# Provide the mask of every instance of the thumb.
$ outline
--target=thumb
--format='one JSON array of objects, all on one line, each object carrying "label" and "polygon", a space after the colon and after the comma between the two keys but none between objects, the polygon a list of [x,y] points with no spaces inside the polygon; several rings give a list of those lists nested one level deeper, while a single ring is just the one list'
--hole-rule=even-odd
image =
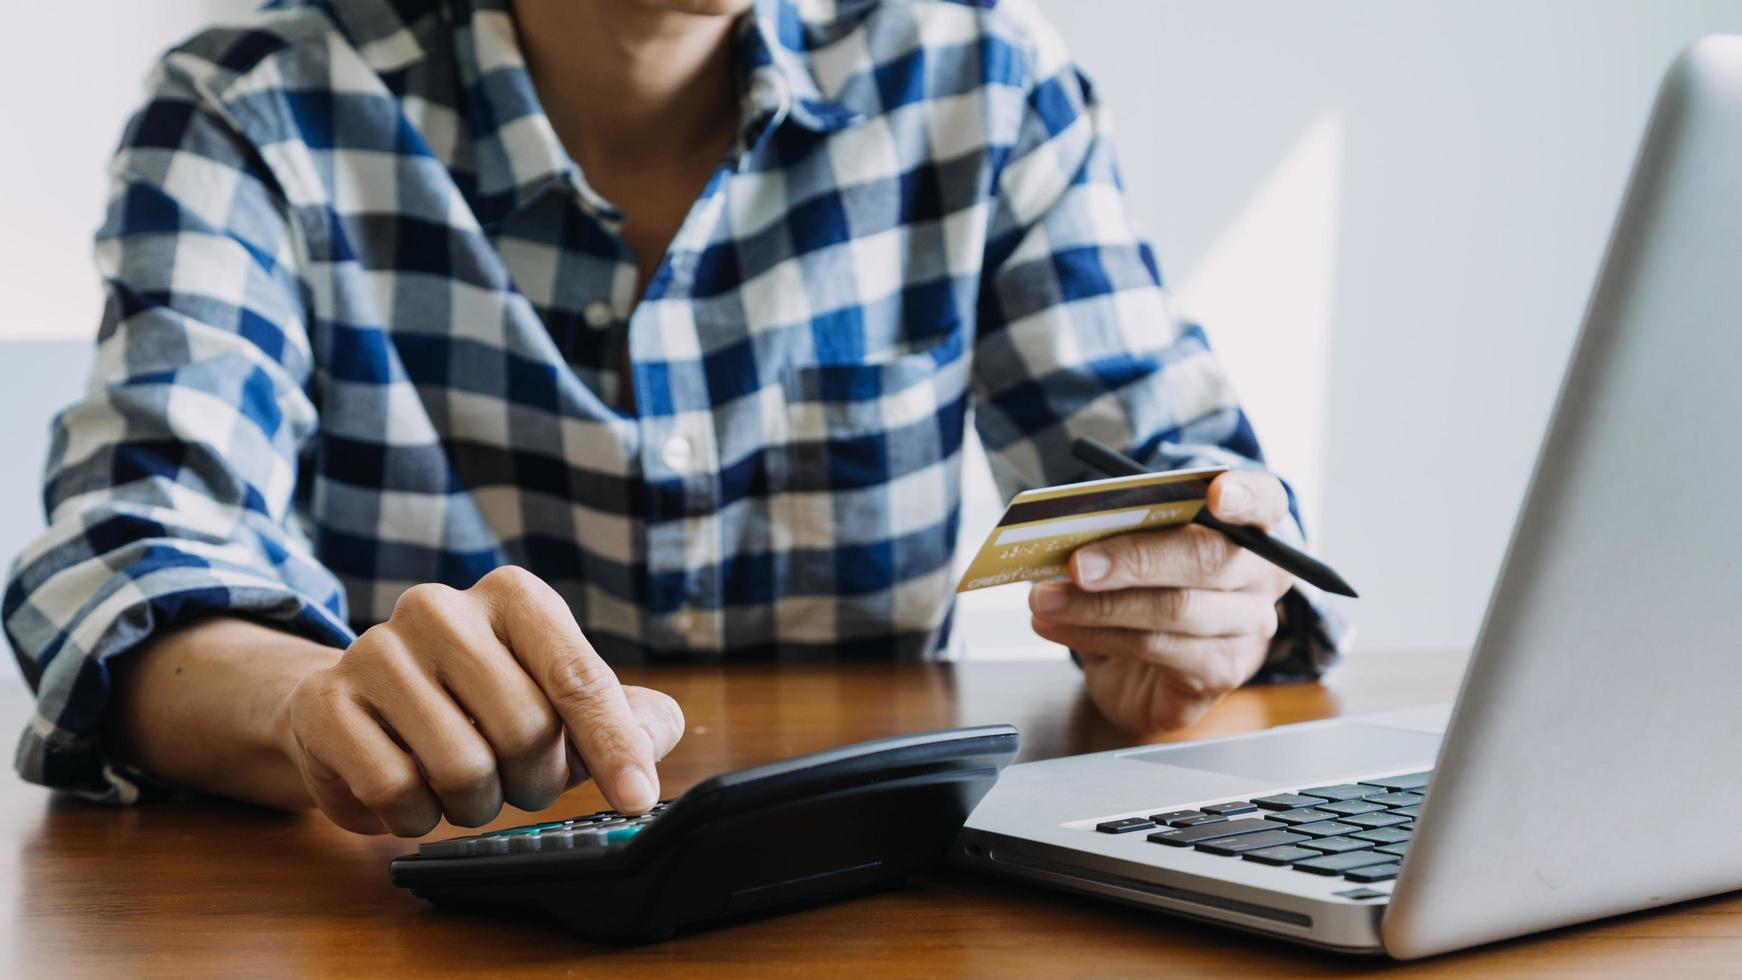
[{"label": "thumb", "polygon": [[1220,475],[1212,483],[1208,491],[1207,504],[1212,515],[1225,522],[1248,525],[1268,529],[1286,519],[1289,515],[1287,494],[1278,478],[1264,472],[1231,470]]}]

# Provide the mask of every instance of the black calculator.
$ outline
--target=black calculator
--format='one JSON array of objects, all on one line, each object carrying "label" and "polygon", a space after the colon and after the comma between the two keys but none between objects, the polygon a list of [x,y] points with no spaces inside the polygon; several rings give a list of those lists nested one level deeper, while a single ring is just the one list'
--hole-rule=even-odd
[{"label": "black calculator", "polygon": [[675,931],[897,885],[912,873],[938,864],[971,811],[1018,752],[1019,734],[1008,724],[900,736],[855,744],[716,776],[639,817],[609,811],[423,844],[417,854],[398,857],[389,864],[393,883],[439,905],[541,911],[586,938],[617,942],[646,942],[669,938]]}]

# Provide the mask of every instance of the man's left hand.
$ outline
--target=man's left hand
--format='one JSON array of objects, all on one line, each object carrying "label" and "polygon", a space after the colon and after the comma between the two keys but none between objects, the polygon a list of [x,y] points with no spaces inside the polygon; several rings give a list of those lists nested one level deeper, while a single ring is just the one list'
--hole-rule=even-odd
[{"label": "man's left hand", "polygon": [[[1278,627],[1277,602],[1293,583],[1291,575],[1206,527],[1194,524],[1159,531],[1122,534],[1077,549],[1069,562],[1069,579],[1038,583],[1029,595],[1035,633],[1076,651],[1083,665],[1088,693],[1104,715],[1120,727],[1140,735],[1185,727],[1258,672]],[[1213,515],[1227,522],[1269,529],[1289,518],[1287,495],[1278,479],[1262,472],[1228,471],[1211,483],[1207,503]]]}]

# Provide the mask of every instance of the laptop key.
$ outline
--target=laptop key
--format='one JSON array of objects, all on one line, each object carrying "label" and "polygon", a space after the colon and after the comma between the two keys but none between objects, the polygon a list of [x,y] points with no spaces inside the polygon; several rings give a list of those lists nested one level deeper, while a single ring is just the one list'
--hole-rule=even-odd
[{"label": "laptop key", "polygon": [[1264,818],[1287,824],[1307,824],[1332,819],[1333,815],[1318,809],[1308,808],[1296,809],[1266,813]]},{"label": "laptop key", "polygon": [[1388,777],[1365,780],[1360,781],[1366,785],[1382,787],[1388,790],[1395,791],[1418,790],[1426,787],[1429,783],[1433,771],[1429,770],[1420,772]]},{"label": "laptop key", "polygon": [[1314,839],[1302,842],[1299,846],[1327,853],[1341,853],[1373,849],[1373,843],[1348,837],[1339,836]]},{"label": "laptop key", "polygon": [[1208,853],[1227,856],[1240,854],[1246,851],[1295,843],[1309,839],[1304,836],[1280,830],[1247,834],[1231,837],[1214,838],[1200,842],[1196,845],[1196,849]]},{"label": "laptop key", "polygon": [[1387,897],[1389,893],[1363,887],[1334,892],[1335,895],[1355,900],[1362,900]]},{"label": "laptop key", "polygon": [[1406,856],[1409,846],[1409,842],[1403,842],[1395,844],[1387,845],[1375,848],[1375,852],[1391,854],[1401,858]]},{"label": "laptop key", "polygon": [[1241,856],[1246,860],[1273,866],[1285,866],[1299,860],[1309,859],[1319,856],[1320,852],[1293,845],[1282,845],[1247,851]]},{"label": "laptop key", "polygon": [[1190,827],[1159,830],[1148,835],[1147,840],[1169,846],[1186,847],[1212,838],[1237,836],[1243,834],[1286,829],[1284,825],[1261,819],[1240,819]]},{"label": "laptop key", "polygon": [[1337,801],[1359,799],[1379,795],[1384,788],[1374,786],[1357,784],[1337,784],[1333,785],[1300,790],[1300,795],[1319,797],[1328,800]]},{"label": "laptop key", "polygon": [[1340,815],[1352,815],[1385,810],[1383,805],[1366,800],[1347,800],[1320,804],[1316,808]]},{"label": "laptop key", "polygon": [[1395,792],[1366,797],[1367,801],[1389,807],[1403,807],[1421,803],[1424,797],[1420,793],[1406,792]]},{"label": "laptop key", "polygon": [[1168,825],[1172,820],[1203,815],[1201,811],[1194,809],[1186,809],[1152,814],[1147,818],[1157,824]]},{"label": "laptop key", "polygon": [[1250,802],[1262,809],[1282,811],[1306,807],[1310,807],[1323,802],[1320,798],[1287,793],[1252,799]]},{"label": "laptop key", "polygon": [[1142,817],[1130,817],[1101,822],[1095,826],[1098,832],[1110,834],[1121,834],[1153,829],[1156,825],[1152,820]]},{"label": "laptop key", "polygon": [[1165,823],[1170,827],[1187,827],[1225,821],[1227,818],[1219,815],[1199,814],[1195,816],[1176,818]]},{"label": "laptop key", "polygon": [[1387,845],[1408,841],[1411,837],[1411,831],[1392,827],[1382,827],[1354,833],[1349,836],[1381,845]]},{"label": "laptop key", "polygon": [[1365,883],[1377,882],[1389,880],[1396,878],[1401,868],[1401,863],[1394,862],[1386,864],[1370,866],[1351,870],[1344,875],[1347,880]]},{"label": "laptop key", "polygon": [[1306,834],[1313,837],[1333,837],[1355,833],[1363,829],[1357,826],[1333,820],[1327,820],[1319,822],[1293,825],[1290,829],[1294,832]]},{"label": "laptop key", "polygon": [[1409,817],[1397,814],[1395,810],[1343,816],[1340,819],[1348,823],[1371,829],[1384,827],[1410,825],[1412,822]]},{"label": "laptop key", "polygon": [[1201,808],[1204,813],[1218,815],[1230,815],[1254,812],[1258,809],[1254,804],[1246,801],[1234,801],[1224,803],[1207,805]]},{"label": "laptop key", "polygon": [[1313,859],[1296,862],[1293,866],[1295,870],[1325,876],[1337,876],[1358,868],[1395,862],[1394,856],[1369,851],[1353,851],[1344,853],[1324,855]]},{"label": "laptop key", "polygon": [[1421,804],[1409,805],[1411,806],[1399,807],[1390,812],[1408,817],[1413,819],[1418,816],[1421,808]]}]

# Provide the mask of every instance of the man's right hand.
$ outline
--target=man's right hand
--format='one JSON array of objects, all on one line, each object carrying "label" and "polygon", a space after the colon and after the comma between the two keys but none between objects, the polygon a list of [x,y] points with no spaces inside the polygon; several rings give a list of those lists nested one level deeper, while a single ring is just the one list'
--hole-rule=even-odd
[{"label": "man's right hand", "polygon": [[645,812],[658,801],[657,763],[683,735],[684,718],[674,699],[654,690],[623,686],[590,645],[564,601],[547,584],[523,569],[503,566],[464,592],[438,585],[418,585],[404,592],[389,620],[363,633],[334,666],[309,674],[289,692],[287,744],[312,799],[336,824],[356,832],[419,836],[432,830],[443,816],[458,826],[480,826],[495,817],[504,802],[526,810],[545,809],[567,788],[592,775],[612,805],[627,812]]}]

